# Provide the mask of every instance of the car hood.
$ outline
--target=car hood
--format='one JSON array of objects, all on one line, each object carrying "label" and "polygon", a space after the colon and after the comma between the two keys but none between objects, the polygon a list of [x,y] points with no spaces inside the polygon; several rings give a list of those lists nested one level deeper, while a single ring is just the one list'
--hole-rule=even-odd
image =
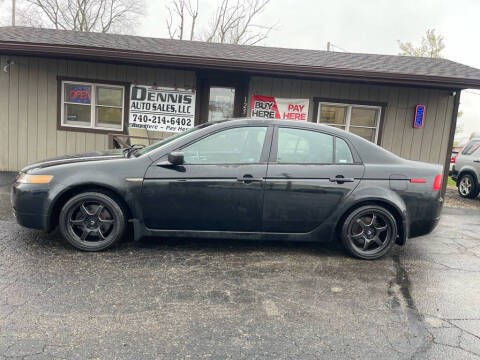
[{"label": "car hood", "polygon": [[52,166],[74,163],[81,162],[99,161],[112,160],[125,157],[125,156],[121,148],[116,150],[110,150],[91,152],[79,154],[69,155],[53,158],[31,164],[25,167],[20,171],[25,172],[29,170],[40,168],[44,168]]}]

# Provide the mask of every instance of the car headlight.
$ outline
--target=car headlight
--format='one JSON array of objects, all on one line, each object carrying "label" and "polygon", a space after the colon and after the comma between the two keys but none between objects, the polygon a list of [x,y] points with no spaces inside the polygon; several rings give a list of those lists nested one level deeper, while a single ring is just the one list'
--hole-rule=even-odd
[{"label": "car headlight", "polygon": [[50,183],[54,176],[50,175],[35,175],[31,174],[21,173],[18,177],[16,181],[19,183],[28,184],[45,184]]}]

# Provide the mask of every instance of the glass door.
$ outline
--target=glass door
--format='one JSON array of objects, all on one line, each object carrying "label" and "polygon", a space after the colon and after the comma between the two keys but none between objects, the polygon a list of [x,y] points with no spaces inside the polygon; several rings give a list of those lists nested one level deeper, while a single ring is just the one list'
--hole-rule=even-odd
[{"label": "glass door", "polygon": [[196,124],[200,124],[209,121],[215,121],[246,116],[246,110],[249,80],[249,76],[245,74],[213,71],[197,71],[198,107],[199,111],[196,120]]},{"label": "glass door", "polygon": [[210,86],[209,91],[208,116],[208,121],[213,121],[226,119],[234,117],[235,87],[226,87]]}]

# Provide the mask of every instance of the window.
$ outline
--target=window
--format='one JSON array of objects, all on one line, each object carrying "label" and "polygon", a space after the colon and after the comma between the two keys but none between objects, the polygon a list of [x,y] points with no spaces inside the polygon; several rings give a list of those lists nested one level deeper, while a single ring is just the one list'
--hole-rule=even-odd
[{"label": "window", "polygon": [[376,143],[378,139],[379,125],[380,121],[381,107],[377,106],[356,105],[329,103],[319,103],[318,117],[317,122],[342,129],[351,132],[364,138],[372,142]]},{"label": "window", "polygon": [[267,127],[240,127],[221,131],[198,141],[182,149],[184,156],[184,160],[186,164],[231,164],[254,163],[260,162],[261,155],[267,130]]},{"label": "window", "polygon": [[124,103],[125,87],[116,85],[100,84],[82,82],[62,81],[61,118],[61,125],[68,127],[119,131],[123,130],[124,118]]},{"label": "window", "polygon": [[277,157],[276,161],[279,163],[333,163],[333,136],[318,132],[306,130],[289,128],[279,128],[278,133],[278,144]]},{"label": "window", "polygon": [[462,155],[469,155],[473,154],[476,150],[480,148],[480,141],[473,141],[469,143],[462,152]]},{"label": "window", "polygon": [[347,144],[344,140],[337,137],[335,139],[335,161],[336,163],[345,164],[349,164],[353,163],[353,157],[351,152],[350,149]]}]

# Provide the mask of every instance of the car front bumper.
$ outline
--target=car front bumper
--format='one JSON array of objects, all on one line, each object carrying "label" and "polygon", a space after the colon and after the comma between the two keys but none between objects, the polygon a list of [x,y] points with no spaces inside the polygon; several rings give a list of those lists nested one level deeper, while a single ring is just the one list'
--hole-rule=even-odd
[{"label": "car front bumper", "polygon": [[33,184],[27,184],[13,183],[11,190],[11,203],[14,215],[19,225],[30,228],[49,231],[48,210],[50,202],[49,195],[49,189],[43,185]]},{"label": "car front bumper", "polygon": [[44,230],[48,230],[48,217],[45,215],[34,214],[32,213],[19,212],[13,209],[13,214],[16,219],[18,224],[24,227],[35,229]]}]

